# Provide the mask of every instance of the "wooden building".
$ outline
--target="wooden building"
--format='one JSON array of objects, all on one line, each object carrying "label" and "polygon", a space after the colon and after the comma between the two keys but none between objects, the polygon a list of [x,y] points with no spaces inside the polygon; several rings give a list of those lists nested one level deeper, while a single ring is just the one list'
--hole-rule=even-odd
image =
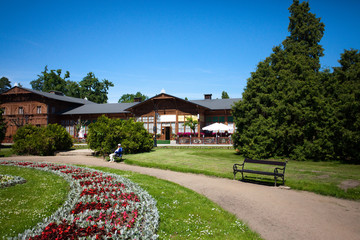
[{"label": "wooden building", "polygon": [[85,132],[88,125],[102,115],[112,118],[128,119],[132,117],[138,122],[142,122],[149,133],[159,135],[159,139],[170,140],[179,133],[192,132],[189,127],[184,126],[187,117],[191,117],[198,120],[197,131],[198,136],[200,136],[201,128],[215,122],[220,122],[228,125],[234,130],[233,118],[231,114],[231,108],[234,103],[241,99],[211,99],[211,94],[205,94],[204,100],[197,100],[189,101],[164,93],[155,96],[143,102],[137,101],[133,103],[121,103],[97,104],[87,100],[69,97],[65,96],[58,92],[46,93],[20,87],[15,87],[0,95],[0,107],[4,110],[3,115],[8,126],[5,141],[10,142],[18,127],[28,123],[40,126],[44,126],[50,123],[58,123],[65,127],[72,136],[76,136],[76,125],[80,124],[85,126]]}]

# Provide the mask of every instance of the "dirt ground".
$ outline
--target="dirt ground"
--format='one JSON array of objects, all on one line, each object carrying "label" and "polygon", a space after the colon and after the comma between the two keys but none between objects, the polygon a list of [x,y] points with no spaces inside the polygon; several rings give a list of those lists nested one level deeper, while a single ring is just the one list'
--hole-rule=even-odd
[{"label": "dirt ground", "polygon": [[102,166],[125,170],[133,171],[144,174],[171,181],[193,190],[207,197],[248,224],[250,228],[257,232],[265,239],[287,239],[313,239],[360,240],[360,202],[356,201],[352,201],[323,196],[308,192],[291,190],[284,188],[266,186],[250,183],[246,183],[234,180],[225,179],[193,174],[173,172],[173,171],[148,168],[127,165],[123,163],[109,163],[100,159],[89,156],[69,156],[39,157],[32,156],[28,157],[17,157],[1,158],[0,160],[17,160],[42,161],[58,163],[77,164],[83,164],[91,166]]}]

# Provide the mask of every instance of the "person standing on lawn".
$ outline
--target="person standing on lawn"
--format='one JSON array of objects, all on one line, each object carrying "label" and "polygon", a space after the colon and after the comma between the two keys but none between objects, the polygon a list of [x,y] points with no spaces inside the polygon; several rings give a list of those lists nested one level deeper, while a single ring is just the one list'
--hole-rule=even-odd
[{"label": "person standing on lawn", "polygon": [[120,143],[119,142],[118,147],[115,151],[115,152],[109,155],[110,159],[109,163],[110,162],[114,162],[115,160],[115,156],[118,157],[120,157],[121,159],[123,152],[123,148],[122,148]]}]

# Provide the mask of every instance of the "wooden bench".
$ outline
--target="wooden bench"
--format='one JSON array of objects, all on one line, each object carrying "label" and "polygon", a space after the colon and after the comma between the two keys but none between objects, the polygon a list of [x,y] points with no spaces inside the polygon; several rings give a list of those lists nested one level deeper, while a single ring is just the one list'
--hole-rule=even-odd
[{"label": "wooden bench", "polygon": [[[236,173],[240,172],[242,175],[242,181],[244,178],[244,173],[259,174],[263,175],[274,176],[275,182],[275,187],[277,183],[277,178],[282,178],[284,185],[284,178],[286,165],[287,161],[285,162],[276,161],[262,160],[258,160],[250,159],[246,158],[242,164],[234,164],[233,167],[234,181],[235,179]],[[261,171],[257,170],[245,169],[245,163],[261,164],[265,165],[269,165],[280,166],[273,169],[275,170],[271,172],[269,171]]]}]

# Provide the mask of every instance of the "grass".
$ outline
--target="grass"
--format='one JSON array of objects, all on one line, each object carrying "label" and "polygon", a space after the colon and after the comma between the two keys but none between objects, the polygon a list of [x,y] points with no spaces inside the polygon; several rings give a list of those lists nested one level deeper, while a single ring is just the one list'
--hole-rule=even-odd
[{"label": "grass", "polygon": [[13,155],[12,149],[11,146],[5,145],[1,145],[0,148],[0,157],[11,157],[9,156]]},{"label": "grass", "polygon": [[[233,179],[232,167],[234,163],[242,163],[244,158],[231,149],[199,149],[195,148],[177,149],[158,148],[150,152],[133,155],[126,155],[124,158],[125,163],[148,167],[166,169],[183,172],[198,173],[213,176]],[[337,162],[313,162],[307,161],[303,162],[295,161],[289,161],[287,165],[285,175],[286,185],[294,189],[309,191],[324,195],[332,196],[345,199],[360,200],[360,185],[350,188],[346,190],[339,187],[343,182],[348,181],[360,184],[360,165],[344,164]],[[256,179],[262,182],[274,181],[270,178],[261,176]],[[264,169],[266,166],[257,165],[249,166],[255,169]],[[240,178],[239,174],[236,179]]]},{"label": "grass", "polygon": [[205,197],[193,191],[174,183],[149,176],[136,173],[101,167],[91,167],[95,169],[117,174],[127,178],[136,183],[144,189],[157,200],[157,205],[160,216],[160,223],[158,233],[160,239],[242,239],[260,239],[259,235],[250,230],[247,226],[233,215],[223,209]]},{"label": "grass", "polygon": [[28,181],[26,183],[0,189],[0,236],[3,238],[14,236],[34,226],[44,218],[49,216],[53,213],[65,202],[69,188],[69,184],[62,178],[54,174],[34,169],[9,166],[0,166],[0,174],[6,174],[16,176],[20,176]]}]

